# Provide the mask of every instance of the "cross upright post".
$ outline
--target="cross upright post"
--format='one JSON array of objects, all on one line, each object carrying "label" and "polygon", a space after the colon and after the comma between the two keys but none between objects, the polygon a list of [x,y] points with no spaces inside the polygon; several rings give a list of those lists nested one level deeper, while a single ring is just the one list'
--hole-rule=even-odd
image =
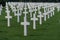
[{"label": "cross upright post", "polygon": [[42,24],[42,18],[43,16],[40,11],[39,14],[37,17],[39,17],[40,21],[40,24]]},{"label": "cross upright post", "polygon": [[33,20],[33,28],[35,31],[36,27],[36,21],[39,19],[35,17],[37,16],[34,14],[33,13],[33,18],[30,19]]},{"label": "cross upright post", "polygon": [[7,20],[8,27],[10,27],[10,18],[11,20],[12,16],[10,16],[10,11],[6,11],[7,15],[7,16],[4,17],[8,19]]}]

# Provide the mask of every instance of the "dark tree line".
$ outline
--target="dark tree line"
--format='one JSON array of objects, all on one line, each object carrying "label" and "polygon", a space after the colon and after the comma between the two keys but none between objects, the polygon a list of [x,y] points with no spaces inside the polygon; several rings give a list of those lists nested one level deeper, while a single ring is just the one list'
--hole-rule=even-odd
[{"label": "dark tree line", "polygon": [[0,5],[1,3],[4,7],[6,4],[4,3],[9,2],[60,2],[60,0],[0,0]]},{"label": "dark tree line", "polygon": [[59,2],[60,0],[0,0],[0,2],[2,1],[6,1],[5,2],[7,1],[10,2],[14,1],[12,2]]},{"label": "dark tree line", "polygon": [[13,1],[18,2],[16,1],[20,2],[18,1],[23,2],[59,2],[60,0],[7,0],[9,1]]}]

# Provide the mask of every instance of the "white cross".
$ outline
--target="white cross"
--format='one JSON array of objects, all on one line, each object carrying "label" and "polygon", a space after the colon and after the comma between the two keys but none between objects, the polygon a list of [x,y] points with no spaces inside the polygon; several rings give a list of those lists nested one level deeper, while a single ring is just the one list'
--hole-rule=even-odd
[{"label": "white cross", "polygon": [[7,15],[7,16],[4,17],[7,18],[8,22],[7,23],[9,28],[10,24],[10,18],[11,20],[12,16],[10,16],[10,11],[6,11]]},{"label": "white cross", "polygon": [[20,19],[19,19],[21,15],[19,12],[19,8],[16,15],[17,17],[17,21],[18,23]]},{"label": "white cross", "polygon": [[25,14],[25,17],[27,13],[28,15],[28,12],[26,11],[22,12]]},{"label": "white cross", "polygon": [[36,8],[36,6],[34,10],[35,11],[35,15],[37,10]]},{"label": "white cross", "polygon": [[6,10],[8,10],[8,6],[6,6]]},{"label": "white cross", "polygon": [[22,14],[23,8],[20,8],[20,14]]},{"label": "white cross", "polygon": [[[50,18],[49,15],[49,13],[48,14],[48,18]],[[49,11],[49,7],[48,10]]]},{"label": "white cross", "polygon": [[15,7],[13,8],[14,16],[16,16],[16,11],[17,11]]},{"label": "white cross", "polygon": [[46,8],[44,6],[44,14],[43,12],[44,17],[44,21],[46,21]]},{"label": "white cross", "polygon": [[40,11],[39,14],[37,17],[39,17],[40,21],[40,24],[42,24],[42,18],[43,16]]},{"label": "white cross", "polygon": [[54,10],[55,10],[53,6],[53,16],[54,14]]},{"label": "white cross", "polygon": [[38,5],[38,10],[39,12],[40,8]]},{"label": "white cross", "polygon": [[33,18],[30,19],[33,20],[33,29],[36,29],[36,20],[37,22],[38,18],[36,18],[35,14],[33,14]]},{"label": "white cross", "polygon": [[27,13],[28,14],[26,5],[25,4],[24,12],[23,12],[25,15],[25,17]]},{"label": "white cross", "polygon": [[32,9],[29,9],[30,15],[31,18],[32,16],[32,11],[33,13]]},{"label": "white cross", "polygon": [[26,12],[27,8],[27,4],[25,2],[25,8],[24,8]]},{"label": "white cross", "polygon": [[27,36],[27,25],[31,25],[29,24],[31,23],[27,22],[26,17],[25,15],[24,20],[24,22],[21,22],[21,25],[24,25],[24,36]]},{"label": "white cross", "polygon": [[46,13],[46,8],[44,6],[44,13]]},{"label": "white cross", "polygon": [[43,13],[44,17],[44,21],[46,21],[46,13]]},{"label": "white cross", "polygon": [[[51,11],[51,18],[53,16]],[[52,8],[49,9],[52,10]]]},{"label": "white cross", "polygon": [[28,13],[27,10],[26,12],[27,8],[25,3],[25,7],[24,10],[26,11],[22,12],[25,14],[24,21],[25,22],[21,22],[21,25],[24,25],[24,36],[27,36],[27,25],[31,25],[29,24],[31,23],[27,22],[26,18],[27,20],[26,15]]}]

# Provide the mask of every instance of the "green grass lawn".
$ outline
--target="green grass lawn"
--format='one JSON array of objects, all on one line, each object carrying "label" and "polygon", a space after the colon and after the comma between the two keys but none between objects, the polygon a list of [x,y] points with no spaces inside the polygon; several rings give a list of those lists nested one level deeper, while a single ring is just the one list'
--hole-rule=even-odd
[{"label": "green grass lawn", "polygon": [[28,36],[26,37],[24,37],[23,32],[23,26],[19,24],[22,22],[23,22],[24,13],[20,18],[20,23],[17,23],[17,16],[16,18],[13,14],[13,12],[11,12],[11,16],[13,17],[11,20],[11,25],[8,29],[7,23],[7,19],[4,17],[6,16],[5,9],[2,10],[2,15],[0,17],[0,40],[60,40],[60,12],[57,12],[55,9],[55,14],[52,18],[51,16],[49,20],[48,18],[46,22],[44,20],[42,25],[41,26],[37,20],[36,26],[37,24],[37,29],[35,30],[33,30],[32,26],[33,28],[33,23],[30,19],[29,13],[27,16],[29,16],[27,18],[30,23],[31,23],[28,27]]}]

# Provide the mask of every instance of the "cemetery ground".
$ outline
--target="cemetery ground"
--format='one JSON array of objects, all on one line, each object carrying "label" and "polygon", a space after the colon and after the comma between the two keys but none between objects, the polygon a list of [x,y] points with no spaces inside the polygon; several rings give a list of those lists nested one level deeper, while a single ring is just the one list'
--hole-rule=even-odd
[{"label": "cemetery ground", "polygon": [[[37,24],[37,29],[35,30],[33,30],[32,26],[33,28],[33,23],[30,19],[30,17],[28,13],[27,18],[30,23],[30,24],[27,29],[28,29],[28,36],[24,37],[23,33],[24,29],[23,30],[24,27],[20,25],[21,24],[17,22],[17,16],[16,18],[13,14],[13,12],[11,12],[12,19],[11,20],[11,26],[9,28],[7,25],[7,19],[5,17],[6,15],[5,8],[3,8],[2,13],[2,15],[0,15],[0,40],[60,40],[60,12],[57,12],[57,10],[55,10],[55,15],[54,16],[49,18],[49,19],[46,20],[48,21],[43,21],[43,24],[41,26],[38,22],[40,21],[37,21],[36,26]],[[24,13],[20,18],[20,22],[23,22],[24,17]]]}]

